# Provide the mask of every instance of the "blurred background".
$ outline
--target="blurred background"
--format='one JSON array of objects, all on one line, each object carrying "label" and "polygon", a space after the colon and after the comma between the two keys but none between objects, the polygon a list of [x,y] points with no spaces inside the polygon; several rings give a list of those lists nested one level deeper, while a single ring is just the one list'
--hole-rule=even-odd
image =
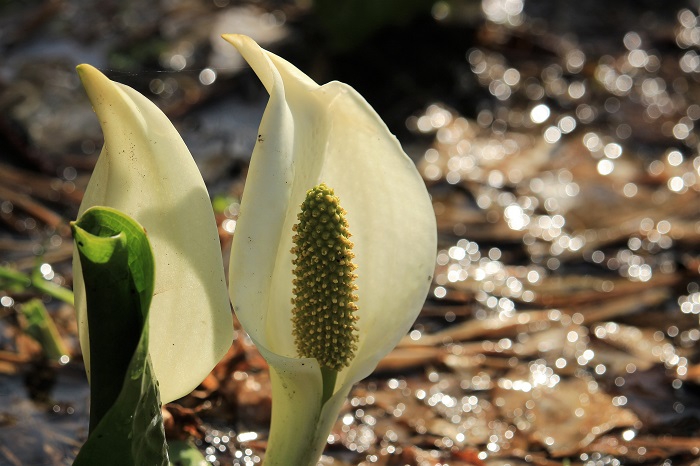
[{"label": "blurred background", "polygon": [[[338,79],[356,88],[376,109],[416,163],[432,195],[440,233],[435,279],[421,316],[401,345],[382,362],[374,375],[357,386],[333,430],[322,464],[342,465],[700,465],[700,198],[700,139],[695,125],[700,117],[700,4],[699,0],[558,2],[542,0],[164,0],[152,2],[104,0],[0,0],[0,465],[70,465],[87,434],[88,389],[81,362],[70,292],[72,243],[69,229],[103,142],[101,131],[74,68],[85,61],[150,98],[173,120],[201,169],[217,216],[224,257],[228,256],[247,167],[268,95],[234,49],[220,38],[221,33],[243,33],[290,61],[320,83]],[[259,465],[264,452],[270,411],[269,380],[264,362],[240,330],[229,354],[194,393],[164,408],[168,437],[195,445],[206,465]]]}]

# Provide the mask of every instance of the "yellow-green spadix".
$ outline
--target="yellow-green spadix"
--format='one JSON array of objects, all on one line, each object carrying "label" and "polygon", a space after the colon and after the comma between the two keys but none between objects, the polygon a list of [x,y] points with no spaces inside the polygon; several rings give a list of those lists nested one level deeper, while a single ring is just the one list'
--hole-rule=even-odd
[{"label": "yellow-green spadix", "polygon": [[[273,388],[272,422],[265,465],[315,465],[326,443],[328,434],[352,385],[370,374],[379,362],[407,332],[420,311],[433,275],[436,246],[436,223],[428,193],[416,168],[377,114],[355,90],[337,81],[320,86],[285,60],[259,47],[252,39],[241,35],[227,35],[223,38],[235,46],[257,74],[270,96],[259,130],[260,135],[253,152],[232,247],[229,288],[234,309],[243,326],[270,365]],[[292,320],[293,280],[293,227],[308,190],[325,183],[341,200],[352,237],[356,280],[356,348],[348,364],[339,371],[329,398],[323,403],[323,379],[317,358],[298,356]]]},{"label": "yellow-green spadix", "polygon": [[[79,65],[78,72],[102,127],[105,142],[79,210],[79,216],[90,207],[99,205],[115,208],[129,215],[145,227],[154,252],[156,273],[154,294],[149,317],[149,352],[160,389],[162,402],[167,402],[185,395],[197,386],[226,352],[232,341],[232,323],[215,220],[207,191],[197,167],[182,139],[166,116],[150,101],[132,88],[112,81],[90,65]],[[88,373],[90,361],[84,286],[78,260],[74,257],[74,286],[80,333],[80,340]]]}]

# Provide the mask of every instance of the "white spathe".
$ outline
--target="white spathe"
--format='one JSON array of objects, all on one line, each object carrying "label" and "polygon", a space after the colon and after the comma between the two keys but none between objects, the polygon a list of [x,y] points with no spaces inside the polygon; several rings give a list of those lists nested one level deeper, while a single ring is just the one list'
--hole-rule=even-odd
[{"label": "white spathe", "polygon": [[[240,35],[223,35],[224,39],[236,47],[258,76],[270,95],[251,160],[231,252],[229,289],[234,309],[241,323],[270,365],[273,388],[273,407],[271,433],[265,465],[315,465],[325,445],[329,431],[352,385],[370,374],[381,358],[391,351],[418,316],[431,283],[435,261],[437,236],[434,212],[425,186],[413,163],[373,109],[354,89],[338,81],[320,86],[287,61],[262,49],[250,38]],[[299,358],[296,353],[291,324],[292,270],[292,228],[307,190],[323,182],[332,188],[346,211],[354,248],[358,291],[358,349],[349,366],[338,375],[334,395],[321,407],[322,379],[316,359]]]},{"label": "white spathe", "polygon": [[[105,142],[79,210],[79,215],[92,206],[108,206],[119,210],[134,218],[145,228],[154,252],[156,277],[154,294],[149,315],[149,352],[160,390],[162,403],[166,403],[189,393],[202,381],[231,346],[233,328],[217,228],[209,196],[196,164],[180,136],[166,116],[150,101],[132,88],[112,81],[92,66],[80,64],[78,72],[102,127]],[[78,258],[74,255],[74,287],[81,345],[88,375],[90,363],[89,342],[84,284]]]}]

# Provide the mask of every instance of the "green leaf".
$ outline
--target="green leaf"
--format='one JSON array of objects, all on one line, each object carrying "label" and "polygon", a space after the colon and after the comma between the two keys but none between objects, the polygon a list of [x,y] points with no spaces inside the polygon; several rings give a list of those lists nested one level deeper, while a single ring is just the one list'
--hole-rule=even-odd
[{"label": "green leaf", "polygon": [[59,361],[68,356],[69,353],[54,323],[42,301],[39,299],[33,299],[21,305],[21,310],[26,320],[25,333],[40,343],[46,357],[53,360]]},{"label": "green leaf", "polygon": [[232,196],[226,195],[216,195],[212,200],[212,206],[215,214],[221,214],[225,213],[226,209],[230,207],[234,203],[239,203],[240,201],[236,198]]},{"label": "green leaf", "polygon": [[148,354],[148,314],[154,286],[154,261],[152,251],[144,229],[136,221],[116,210],[104,207],[95,207],[86,211],[78,221],[71,224],[85,284],[90,343],[91,373],[90,435],[75,461],[74,466],[104,465],[167,466],[168,460],[158,388]]},{"label": "green leaf", "polygon": [[38,266],[32,271],[31,278],[32,286],[41,292],[71,305],[74,305],[74,296],[72,291],[45,279],[44,279]]},{"label": "green leaf", "polygon": [[170,466],[208,466],[209,464],[202,453],[190,442],[181,440],[174,440],[169,444]]},{"label": "green leaf", "polygon": [[43,278],[38,266],[32,271],[31,276],[8,267],[0,266],[0,286],[5,286],[6,281],[8,285],[12,285],[20,289],[33,287],[37,290],[50,296],[72,305],[74,304],[74,297],[72,291]]}]

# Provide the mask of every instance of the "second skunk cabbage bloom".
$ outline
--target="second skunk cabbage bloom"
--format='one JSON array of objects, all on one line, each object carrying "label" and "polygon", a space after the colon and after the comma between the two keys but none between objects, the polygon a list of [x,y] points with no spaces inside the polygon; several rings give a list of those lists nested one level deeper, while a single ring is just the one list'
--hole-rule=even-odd
[{"label": "second skunk cabbage bloom", "polygon": [[[180,136],[166,116],[148,99],[130,87],[114,82],[89,65],[79,65],[78,72],[103,129],[105,143],[88,185],[78,216],[92,206],[106,206],[122,211],[139,222],[146,230],[153,249],[155,261],[155,287],[149,315],[149,352],[164,404],[185,395],[200,383],[230,347],[233,330],[217,228],[209,196],[196,164]],[[74,287],[81,345],[89,377],[90,356],[84,283],[78,259],[74,257]]]},{"label": "second skunk cabbage bloom", "polygon": [[[260,48],[252,39],[241,35],[224,35],[224,39],[234,45],[251,66],[270,95],[249,169],[231,252],[229,289],[234,309],[243,327],[269,363],[273,390],[272,422],[265,465],[315,465],[338,413],[353,384],[369,375],[380,361],[407,332],[420,311],[432,279],[436,250],[436,223],[429,195],[417,170],[378,115],[354,89],[337,81],[320,86],[286,60]],[[311,279],[318,283],[317,291],[329,283],[323,266],[306,268],[316,270],[308,274],[299,268],[300,257],[313,248],[320,256],[309,260],[323,262],[324,247],[348,267],[343,272],[354,276],[337,289],[343,297],[330,297],[354,309],[335,318],[324,314],[318,298],[303,288]],[[317,196],[320,189],[325,197],[336,197],[342,206],[344,219],[336,227],[339,247],[327,245],[323,236],[308,240],[298,238],[309,195]],[[298,325],[300,305],[326,324],[320,326],[333,333],[339,325],[349,327],[336,337],[347,339],[340,343]],[[303,348],[315,340],[328,341],[327,351],[345,355],[337,364]],[[329,198],[327,206],[336,206],[336,201]]]}]

